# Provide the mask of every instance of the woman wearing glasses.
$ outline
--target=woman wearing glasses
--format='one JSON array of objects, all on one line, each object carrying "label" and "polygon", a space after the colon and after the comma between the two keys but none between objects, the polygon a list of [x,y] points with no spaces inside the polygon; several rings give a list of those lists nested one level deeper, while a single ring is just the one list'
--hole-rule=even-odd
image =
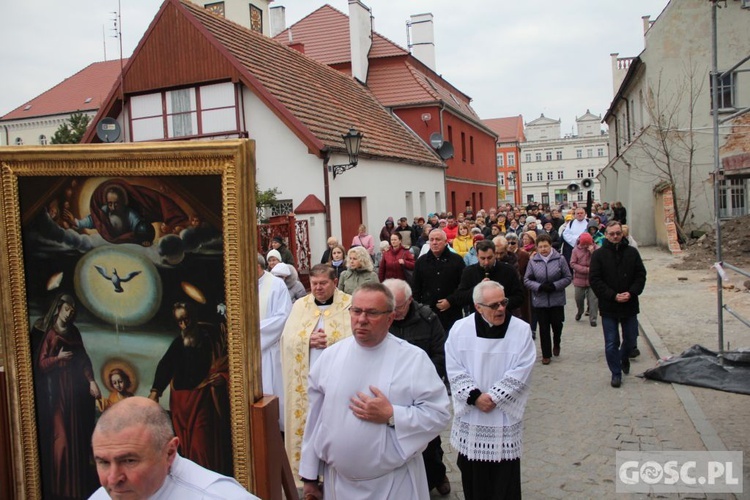
[{"label": "woman wearing glasses", "polygon": [[[531,291],[532,299],[532,306],[538,322],[543,364],[546,365],[550,363],[552,355],[559,356],[564,317],[564,307],[566,303],[565,289],[572,281],[572,276],[567,263],[560,253],[553,249],[551,245],[551,238],[546,234],[541,234],[536,241],[536,252],[530,259],[525,273],[524,284]],[[550,328],[553,334],[553,346],[550,341]]]}]

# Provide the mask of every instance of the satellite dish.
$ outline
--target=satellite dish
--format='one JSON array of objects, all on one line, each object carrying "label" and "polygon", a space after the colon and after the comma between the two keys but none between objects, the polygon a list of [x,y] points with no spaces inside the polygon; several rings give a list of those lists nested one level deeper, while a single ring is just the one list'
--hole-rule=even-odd
[{"label": "satellite dish", "polygon": [[454,148],[450,142],[445,141],[437,150],[438,155],[444,160],[451,159],[454,155]]},{"label": "satellite dish", "polygon": [[587,178],[582,180],[581,185],[584,189],[590,190],[593,186],[594,182],[593,179]]},{"label": "satellite dish", "polygon": [[121,131],[119,123],[113,118],[108,117],[101,120],[96,127],[97,137],[103,142],[108,143],[115,142],[119,139]]},{"label": "satellite dish", "polygon": [[430,143],[433,148],[437,150],[442,146],[444,142],[443,138],[441,134],[437,132],[435,132],[430,135]]},{"label": "satellite dish", "polygon": [[568,185],[567,190],[569,193],[575,193],[579,191],[580,191],[581,187],[579,185],[575,183],[570,183],[572,184]]}]

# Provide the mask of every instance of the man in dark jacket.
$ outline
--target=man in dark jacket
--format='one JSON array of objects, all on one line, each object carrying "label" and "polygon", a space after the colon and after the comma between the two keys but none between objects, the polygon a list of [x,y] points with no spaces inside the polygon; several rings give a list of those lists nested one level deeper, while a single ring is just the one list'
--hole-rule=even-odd
[{"label": "man in dark jacket", "polygon": [[448,248],[446,233],[440,229],[434,229],[429,236],[430,251],[417,260],[413,275],[413,296],[416,301],[429,307],[436,312],[445,331],[449,332],[454,323],[462,317],[462,310],[457,300],[456,292],[461,280],[461,275],[465,265],[462,258]]},{"label": "man in dark jacket", "polygon": [[[446,338],[445,332],[436,314],[428,307],[414,301],[412,297],[412,289],[406,281],[395,279],[387,279],[382,283],[393,293],[395,301],[394,320],[389,330],[390,333],[424,350],[435,366],[438,375],[442,378],[446,377],[444,346]],[[423,452],[423,457],[429,490],[436,488],[441,495],[446,495],[451,492],[450,483],[446,475],[446,468],[442,461],[443,455],[440,436],[436,436]]]},{"label": "man in dark jacket", "polygon": [[476,243],[478,262],[465,268],[462,274],[460,284],[456,293],[459,307],[469,306],[471,313],[475,312],[472,297],[473,290],[476,285],[485,280],[491,280],[499,283],[504,287],[505,296],[509,301],[506,307],[507,311],[513,311],[521,307],[524,301],[524,290],[517,272],[513,267],[497,260],[494,241],[489,240],[483,240]]},{"label": "man in dark jacket", "polygon": [[[621,383],[622,373],[628,374],[630,370],[629,356],[635,345],[638,329],[637,315],[639,311],[638,295],[642,293],[646,280],[646,270],[639,253],[636,249],[629,246],[628,241],[623,235],[621,224],[617,221],[611,221],[606,225],[604,245],[592,254],[589,277],[590,285],[599,301],[599,307],[605,340],[605,353],[608,365],[612,374],[611,383],[612,387],[620,387]],[[622,343],[617,326],[622,325]]]}]

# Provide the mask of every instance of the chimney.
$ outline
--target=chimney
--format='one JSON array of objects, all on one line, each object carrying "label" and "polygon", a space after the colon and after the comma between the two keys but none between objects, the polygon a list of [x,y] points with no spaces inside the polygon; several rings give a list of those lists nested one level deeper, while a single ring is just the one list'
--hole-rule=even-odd
[{"label": "chimney", "polygon": [[369,61],[368,57],[372,42],[372,26],[371,13],[370,9],[358,0],[349,0],[350,49],[351,51],[351,60],[352,76],[361,82],[366,84],[367,80]]},{"label": "chimney", "polygon": [[651,26],[650,15],[644,15],[646,16],[642,16],[643,30],[644,36],[650,27]]},{"label": "chimney", "polygon": [[270,7],[270,37],[274,37],[286,29],[285,14],[285,7],[281,5]]},{"label": "chimney", "polygon": [[435,72],[436,70],[434,33],[433,15],[430,13],[424,13],[410,16],[411,20],[409,24],[411,31],[411,40],[410,47],[413,56],[418,59]]}]

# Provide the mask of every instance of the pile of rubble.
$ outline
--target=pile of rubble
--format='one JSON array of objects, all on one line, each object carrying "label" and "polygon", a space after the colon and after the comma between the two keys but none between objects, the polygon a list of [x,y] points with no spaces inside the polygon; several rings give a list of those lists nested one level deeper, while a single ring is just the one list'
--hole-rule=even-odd
[{"label": "pile of rubble", "polygon": [[[722,261],[738,267],[750,271],[750,214],[726,221],[721,224],[722,252]],[[716,235],[714,231],[695,238],[690,238],[684,248],[685,253],[682,262],[671,265],[676,269],[691,270],[709,269],[716,261]]]}]

